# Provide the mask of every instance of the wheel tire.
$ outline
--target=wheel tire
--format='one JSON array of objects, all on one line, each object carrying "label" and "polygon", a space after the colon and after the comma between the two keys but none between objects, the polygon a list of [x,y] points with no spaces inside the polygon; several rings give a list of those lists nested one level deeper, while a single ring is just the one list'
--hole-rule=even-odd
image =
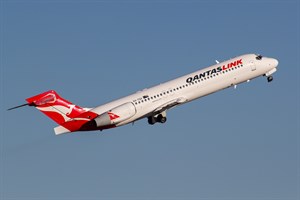
[{"label": "wheel tire", "polygon": [[270,76],[267,78],[268,82],[270,82],[274,79],[272,78],[274,77]]},{"label": "wheel tire", "polygon": [[148,117],[148,122],[150,125],[154,125],[156,122],[155,117],[151,116],[152,117]]},{"label": "wheel tire", "polygon": [[167,119],[166,117],[162,117],[160,120],[160,123],[164,123],[168,120]]},{"label": "wheel tire", "polygon": [[165,116],[164,118],[161,114],[157,116],[157,121],[161,123],[165,123],[167,120],[167,119]]}]

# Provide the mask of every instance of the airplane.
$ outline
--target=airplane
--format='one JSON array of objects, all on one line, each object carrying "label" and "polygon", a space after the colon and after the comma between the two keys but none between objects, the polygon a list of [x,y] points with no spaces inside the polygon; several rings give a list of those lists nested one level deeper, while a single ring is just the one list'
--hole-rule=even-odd
[{"label": "airplane", "polygon": [[170,109],[224,89],[231,87],[236,88],[237,84],[249,81],[260,76],[265,76],[270,83],[273,79],[272,74],[277,71],[278,60],[257,54],[246,54],[221,62],[216,60],[216,64],[211,66],[166,82],[150,88],[142,90],[130,95],[93,108],[83,108],[68,101],[61,97],[53,90],[48,91],[26,99],[27,103],[7,110],[10,110],[24,106],[33,106],[55,121],[59,126],[53,129],[56,135],[78,131],[88,131],[101,130],[113,128],[128,124],[144,118],[148,118],[148,123],[152,125],[156,123],[166,123],[166,112]]}]

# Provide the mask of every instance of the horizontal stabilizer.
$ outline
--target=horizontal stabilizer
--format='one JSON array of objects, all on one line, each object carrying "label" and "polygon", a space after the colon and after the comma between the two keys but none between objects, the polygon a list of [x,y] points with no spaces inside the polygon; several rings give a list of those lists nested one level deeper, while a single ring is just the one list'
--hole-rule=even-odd
[{"label": "horizontal stabilizer", "polygon": [[62,134],[71,132],[71,131],[62,126],[58,126],[54,128],[55,135],[61,135]]}]

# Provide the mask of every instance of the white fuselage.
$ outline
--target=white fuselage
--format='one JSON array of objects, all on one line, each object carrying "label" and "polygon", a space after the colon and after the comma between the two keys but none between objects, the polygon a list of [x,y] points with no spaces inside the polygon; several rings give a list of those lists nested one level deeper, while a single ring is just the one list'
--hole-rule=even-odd
[{"label": "white fuselage", "polygon": [[264,75],[270,76],[269,75],[276,71],[278,63],[276,59],[264,57],[257,59],[257,55],[253,54],[246,54],[234,58],[197,71],[158,85],[119,99],[94,108],[91,111],[100,115],[111,110],[112,109],[121,105],[129,102],[133,104],[135,108],[135,114],[130,118],[115,124],[117,126],[124,125],[145,117],[148,117],[164,111],[174,106],[189,102],[196,99],[249,80]]}]

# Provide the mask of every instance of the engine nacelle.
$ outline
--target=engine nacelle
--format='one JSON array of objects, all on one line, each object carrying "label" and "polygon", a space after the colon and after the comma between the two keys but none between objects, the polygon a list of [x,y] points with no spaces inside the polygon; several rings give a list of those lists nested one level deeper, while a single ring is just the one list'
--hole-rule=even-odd
[{"label": "engine nacelle", "polygon": [[107,126],[110,125],[114,125],[126,120],[132,117],[136,114],[136,109],[134,105],[130,102],[128,102],[112,109],[100,115],[96,118],[94,120],[96,123],[97,127]]}]

